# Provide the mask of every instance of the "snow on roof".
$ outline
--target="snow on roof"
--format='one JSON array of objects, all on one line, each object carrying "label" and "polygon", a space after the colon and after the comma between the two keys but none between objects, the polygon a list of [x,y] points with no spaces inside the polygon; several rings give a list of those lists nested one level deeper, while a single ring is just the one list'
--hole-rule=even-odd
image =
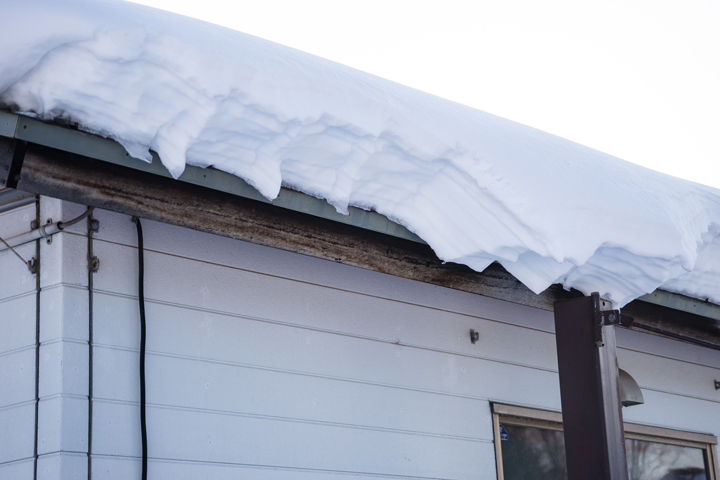
[{"label": "snow on roof", "polygon": [[349,205],[375,210],[415,232],[430,245],[441,260],[465,264],[480,272],[495,260],[537,294],[555,282],[589,293],[596,291],[620,306],[658,287],[720,304],[720,191],[655,172],[564,139],[283,46],[242,33],[173,14],[119,1],[75,0],[13,0],[2,5],[4,24],[0,32],[0,107],[47,119],[62,117],[79,123],[82,129],[118,140],[132,156],[150,161],[149,149],[155,150],[174,177],[180,176],[186,164],[220,169],[243,178],[271,200],[283,185],[326,200],[343,213]]}]

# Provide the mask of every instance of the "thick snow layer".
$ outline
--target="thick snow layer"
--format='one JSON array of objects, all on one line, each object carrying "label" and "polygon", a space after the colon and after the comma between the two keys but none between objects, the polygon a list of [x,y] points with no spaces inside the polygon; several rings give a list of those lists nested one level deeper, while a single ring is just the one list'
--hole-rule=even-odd
[{"label": "thick snow layer", "polygon": [[131,4],[91,0],[5,0],[2,7],[4,21],[0,36],[0,106],[47,119],[61,117],[78,122],[82,129],[116,139],[136,158],[150,160],[148,149],[155,150],[174,177],[181,174],[186,164],[220,169],[243,178],[272,200],[283,185],[326,199],[342,213],[351,205],[375,210],[411,229],[427,242],[442,260],[463,263],[480,272],[495,260],[536,293],[556,282],[588,293],[597,291],[620,306],[659,287],[720,303],[720,191],[663,175],[555,136],[248,35],[187,18]]}]

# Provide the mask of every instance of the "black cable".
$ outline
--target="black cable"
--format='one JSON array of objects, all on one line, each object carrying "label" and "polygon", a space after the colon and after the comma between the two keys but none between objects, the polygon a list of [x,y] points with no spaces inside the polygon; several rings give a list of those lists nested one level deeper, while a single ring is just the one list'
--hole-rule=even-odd
[{"label": "black cable", "polygon": [[90,216],[88,216],[87,235],[88,285],[88,390],[88,436],[87,445],[88,453],[87,462],[88,480],[92,480],[92,450],[93,440],[92,436],[93,428],[93,365],[93,350],[94,334],[93,325],[94,297],[93,293],[94,287],[94,276],[95,270],[92,265],[92,259],[94,258],[93,245],[93,234],[98,231],[99,223]]},{"label": "black cable", "polygon": [[710,342],[681,334],[655,327],[650,325],[634,322],[632,326],[642,329],[691,343],[716,350],[720,350],[720,345]]},{"label": "black cable", "polygon": [[142,480],[147,480],[147,461],[148,457],[147,450],[146,407],[145,370],[146,323],[145,312],[144,289],[144,270],[143,239],[141,223],[139,218],[133,217],[132,221],[136,222],[138,242],[138,264],[139,268],[138,289],[140,316],[140,353],[139,366],[140,388],[140,417],[141,429],[142,451]]}]

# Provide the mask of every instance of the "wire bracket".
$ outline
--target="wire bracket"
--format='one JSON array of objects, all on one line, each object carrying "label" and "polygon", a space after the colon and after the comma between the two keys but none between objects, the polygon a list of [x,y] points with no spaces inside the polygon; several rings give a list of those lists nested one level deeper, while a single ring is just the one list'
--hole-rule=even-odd
[{"label": "wire bracket", "polygon": [[33,256],[32,260],[27,261],[7,242],[0,236],[0,241],[10,250],[25,264],[27,264],[28,268],[31,273],[36,273],[36,261]]},{"label": "wire bracket", "polygon": [[37,274],[39,265],[35,257],[30,258],[32,259],[25,262],[27,263],[28,269],[32,274]]},{"label": "wire bracket", "polygon": [[592,293],[595,324],[594,333],[596,347],[602,347],[605,345],[603,337],[603,326],[615,326],[617,325],[628,328],[632,327],[634,322],[634,318],[620,313],[620,310],[602,309],[612,304],[609,301],[601,299],[598,292]]}]

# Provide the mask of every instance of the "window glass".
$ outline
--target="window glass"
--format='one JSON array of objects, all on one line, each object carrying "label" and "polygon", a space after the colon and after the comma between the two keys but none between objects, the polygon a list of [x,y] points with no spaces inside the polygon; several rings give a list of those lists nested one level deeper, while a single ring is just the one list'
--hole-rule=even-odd
[{"label": "window glass", "polygon": [[505,480],[523,480],[527,479],[548,480],[561,480],[567,478],[563,431],[503,424],[509,438],[502,442],[502,457]]},{"label": "window glass", "polygon": [[[562,431],[533,427],[503,424],[504,429],[507,433],[507,440],[502,440],[502,460],[505,480],[565,480],[567,476],[565,461],[564,439]],[[626,439],[626,447],[630,480],[706,480],[706,466],[703,449],[634,439]]]},{"label": "window glass", "polygon": [[706,480],[705,460],[702,449],[640,440],[626,439],[625,443],[627,452],[628,468],[630,480]]}]

